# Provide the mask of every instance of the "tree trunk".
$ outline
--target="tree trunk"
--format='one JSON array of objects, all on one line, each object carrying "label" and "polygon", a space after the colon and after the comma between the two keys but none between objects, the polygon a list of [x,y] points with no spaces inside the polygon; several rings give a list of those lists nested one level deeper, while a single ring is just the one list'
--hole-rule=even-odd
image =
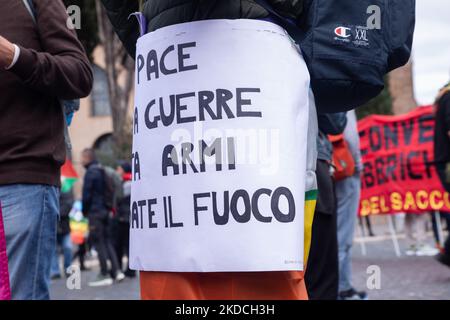
[{"label": "tree trunk", "polygon": [[134,63],[128,55],[116,35],[104,8],[99,1],[96,1],[97,14],[100,38],[100,42],[104,49],[105,57],[105,71],[107,75],[113,127],[113,138],[115,145],[115,152],[117,158],[124,159],[129,159],[131,155],[131,137],[130,125],[128,117],[128,110],[132,91],[134,83]]},{"label": "tree trunk", "polygon": [[403,67],[393,71],[389,75],[389,88],[392,99],[392,103],[393,113],[396,115],[404,114],[416,108],[417,104],[414,93],[413,83],[412,66],[411,60],[408,64]]}]

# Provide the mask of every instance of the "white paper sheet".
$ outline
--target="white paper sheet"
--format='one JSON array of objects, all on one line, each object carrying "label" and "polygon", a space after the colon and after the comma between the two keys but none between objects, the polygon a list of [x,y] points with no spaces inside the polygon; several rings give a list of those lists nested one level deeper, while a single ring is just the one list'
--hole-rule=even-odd
[{"label": "white paper sheet", "polygon": [[141,37],[137,43],[135,118],[133,129],[133,169],[130,264],[132,269],[148,271],[197,272],[269,271],[303,270],[304,212],[309,75],[303,58],[283,29],[271,23],[252,20],[210,20],[170,26]]}]

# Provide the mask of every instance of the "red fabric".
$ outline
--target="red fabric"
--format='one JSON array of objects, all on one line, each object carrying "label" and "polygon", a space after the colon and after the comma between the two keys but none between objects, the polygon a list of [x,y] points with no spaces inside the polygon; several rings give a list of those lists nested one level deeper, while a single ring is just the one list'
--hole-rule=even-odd
[{"label": "red fabric", "polygon": [[124,173],[122,177],[123,181],[131,181],[132,179],[132,174],[130,173]]},{"label": "red fabric", "polygon": [[178,273],[156,272],[140,272],[141,290],[141,298],[144,300],[308,300],[307,292],[305,286],[303,272],[270,272],[228,273]]},{"label": "red fabric", "polygon": [[10,300],[11,296],[9,280],[8,265],[7,255],[6,248],[6,243],[4,229],[2,212],[0,203],[0,300]]},{"label": "red fabric", "polygon": [[334,180],[339,181],[352,176],[355,174],[355,162],[353,158],[352,154],[346,141],[343,134],[340,135],[328,136],[333,145],[333,165],[335,168],[334,175]]},{"label": "red fabric", "polygon": [[77,178],[79,177],[76,171],[73,166],[72,162],[68,159],[66,159],[66,161],[62,167],[61,168],[61,176],[68,178]]},{"label": "red fabric", "polygon": [[371,116],[360,121],[358,125],[361,142],[361,149],[364,166],[362,177],[362,187],[360,211],[360,215],[389,214],[402,212],[413,213],[420,213],[438,210],[443,211],[450,211],[450,195],[444,191],[433,163],[434,159],[434,144],[433,140],[435,123],[433,106],[419,107],[410,113],[400,116]]}]

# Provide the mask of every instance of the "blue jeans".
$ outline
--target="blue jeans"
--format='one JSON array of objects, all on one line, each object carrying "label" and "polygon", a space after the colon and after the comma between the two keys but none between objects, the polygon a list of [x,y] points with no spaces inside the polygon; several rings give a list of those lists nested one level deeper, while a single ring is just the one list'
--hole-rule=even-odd
[{"label": "blue jeans", "polygon": [[56,187],[41,185],[17,185],[0,186],[0,201],[2,206],[6,238],[9,271],[12,295],[13,300],[45,300],[49,299],[50,272],[52,259],[55,249],[57,220],[59,212],[59,191]]},{"label": "blue jeans", "polygon": [[59,260],[59,256],[58,247],[61,247],[62,252],[64,260],[64,273],[71,266],[72,260],[72,244],[70,234],[64,235],[57,235],[57,244],[55,247],[52,263],[51,272],[51,276],[60,275]]},{"label": "blue jeans", "polygon": [[352,288],[351,279],[352,274],[351,263],[351,253],[353,242],[355,226],[357,220],[359,203],[360,199],[361,185],[360,174],[358,173],[353,176],[345,179],[336,183],[337,213],[338,243],[339,267],[339,292],[350,290]]}]

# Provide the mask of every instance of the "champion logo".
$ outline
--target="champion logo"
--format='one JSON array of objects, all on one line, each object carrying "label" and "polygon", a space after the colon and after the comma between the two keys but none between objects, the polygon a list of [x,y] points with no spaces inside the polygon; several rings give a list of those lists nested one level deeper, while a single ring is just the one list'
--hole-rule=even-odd
[{"label": "champion logo", "polygon": [[342,38],[349,38],[351,35],[350,30],[351,32],[351,28],[343,27],[337,27],[334,32],[335,32],[336,35]]}]

